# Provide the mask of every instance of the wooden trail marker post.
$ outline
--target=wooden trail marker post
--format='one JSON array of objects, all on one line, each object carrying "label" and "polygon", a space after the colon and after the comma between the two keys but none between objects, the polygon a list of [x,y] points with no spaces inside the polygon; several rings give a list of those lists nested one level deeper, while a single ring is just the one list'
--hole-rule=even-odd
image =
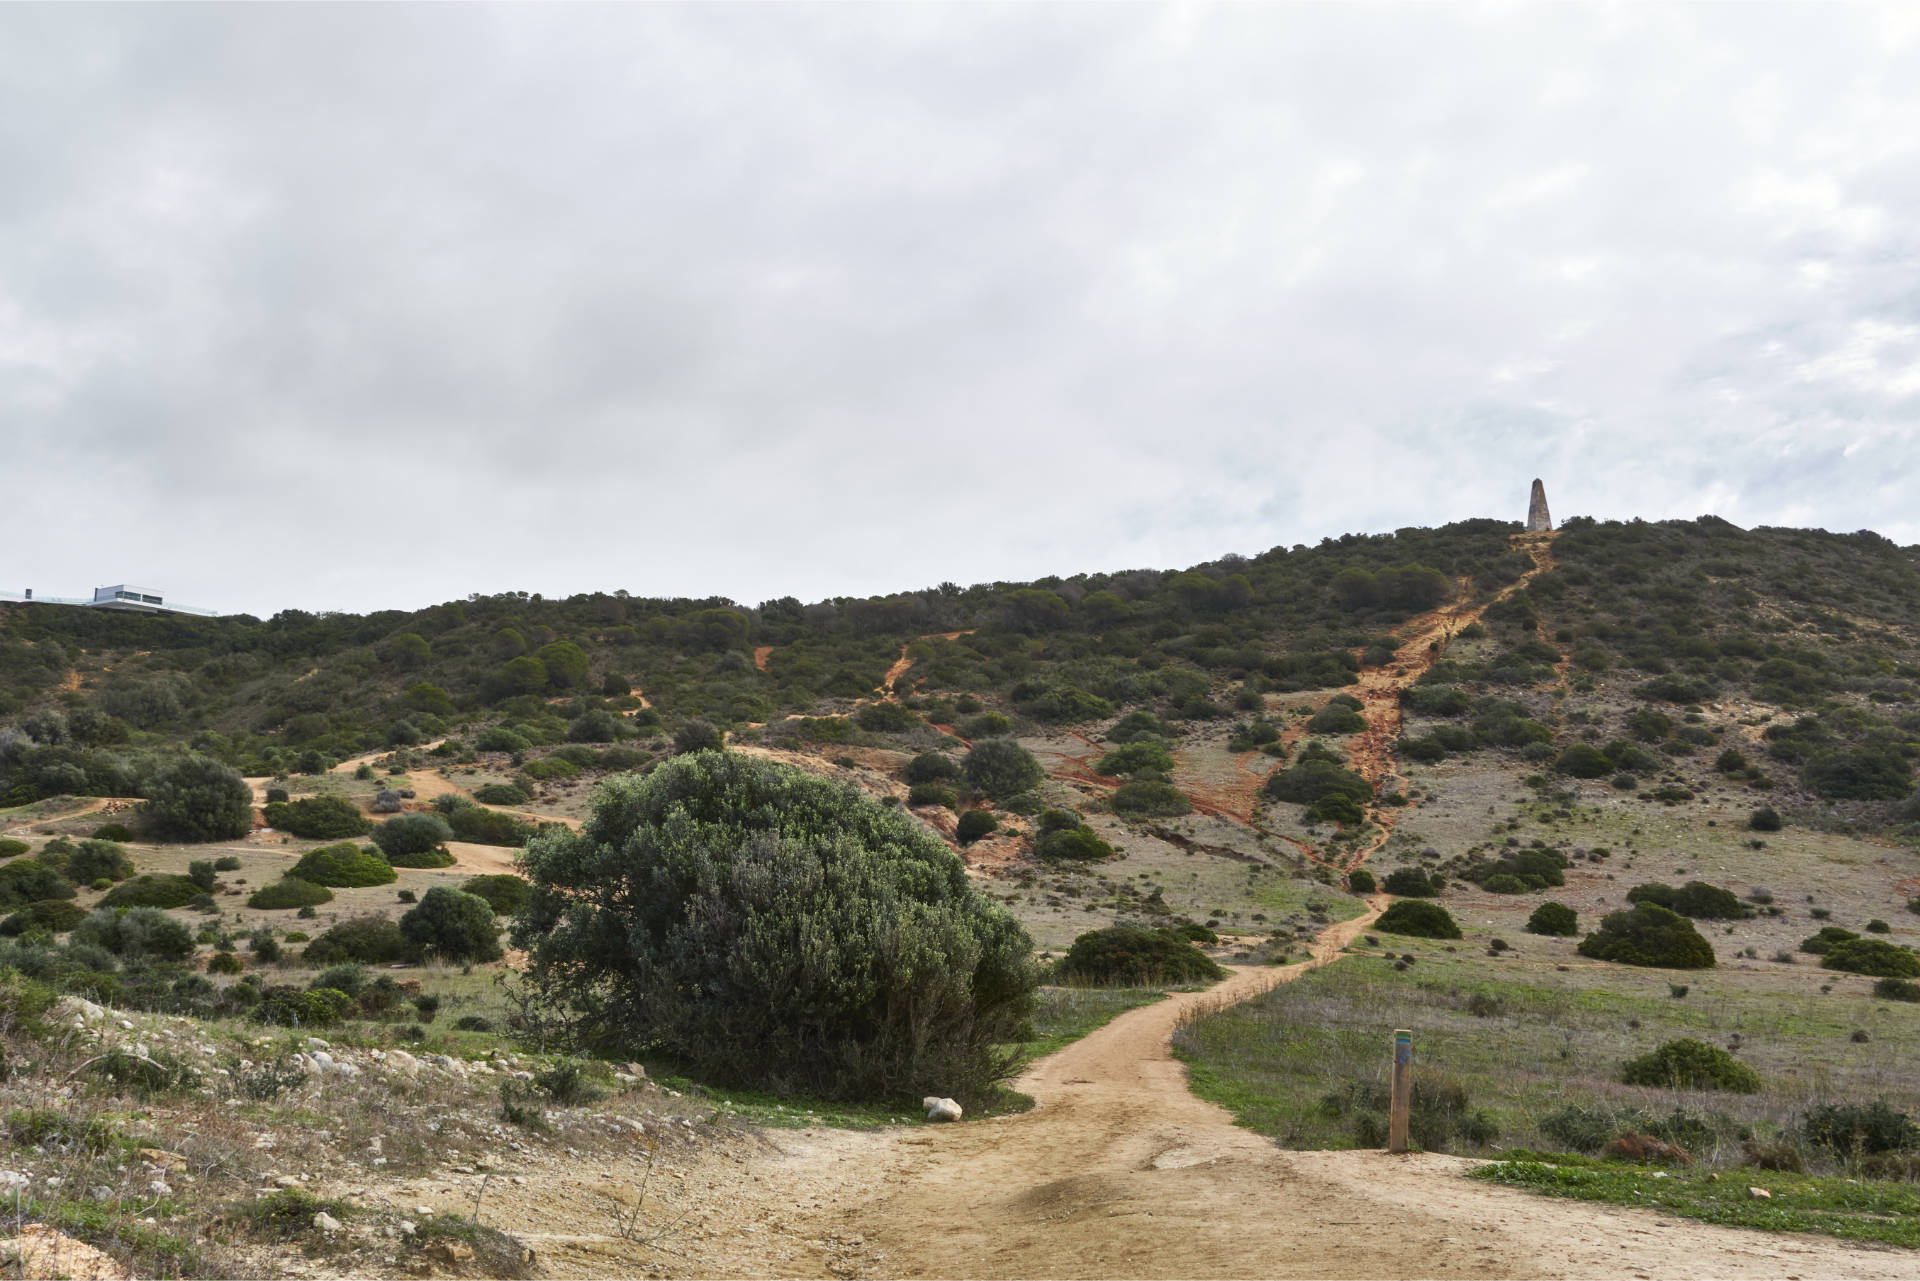
[{"label": "wooden trail marker post", "polygon": [[1412,1078],[1412,1055],[1411,1034],[1410,1030],[1400,1029],[1394,1032],[1391,1102],[1388,1149],[1390,1153],[1407,1153],[1409,1145],[1409,1118]]}]

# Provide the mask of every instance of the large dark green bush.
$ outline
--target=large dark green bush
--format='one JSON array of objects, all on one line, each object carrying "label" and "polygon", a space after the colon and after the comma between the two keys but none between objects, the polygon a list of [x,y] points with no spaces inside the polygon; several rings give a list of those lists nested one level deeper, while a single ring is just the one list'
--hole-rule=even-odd
[{"label": "large dark green bush", "polygon": [[1802,777],[1809,789],[1822,799],[1899,800],[1914,790],[1913,769],[1896,748],[1889,747],[1862,747],[1823,753],[1814,757],[1803,767]]},{"label": "large dark green bush", "polygon": [[1382,932],[1422,938],[1457,939],[1462,937],[1461,931],[1449,912],[1439,904],[1417,899],[1397,899],[1377,920],[1374,927]]},{"label": "large dark green bush", "polygon": [[286,875],[318,885],[340,888],[368,887],[392,883],[398,878],[394,868],[371,847],[360,847],[349,840],[309,850]]},{"label": "large dark green bush", "polygon": [[491,903],[486,898],[438,885],[427,891],[417,906],[401,917],[399,924],[402,934],[418,949],[444,960],[457,962],[494,961],[502,956]]},{"label": "large dark green bush", "polygon": [[476,801],[484,805],[515,806],[523,805],[531,798],[524,790],[512,783],[494,783],[484,785],[474,790],[473,796]]},{"label": "large dark green bush", "polygon": [[1388,873],[1380,885],[1386,893],[1400,897],[1421,898],[1435,897],[1444,889],[1444,878],[1436,875],[1431,876],[1423,869],[1416,867],[1402,867]]},{"label": "large dark green bush", "polygon": [[1676,1089],[1715,1090],[1749,1094],[1759,1091],[1761,1081],[1756,1073],[1725,1050],[1690,1037],[1665,1041],[1650,1052],[1626,1061],[1622,1066],[1622,1081],[1627,1084]]},{"label": "large dark green bush", "polygon": [[249,896],[246,906],[255,910],[284,910],[315,906],[331,901],[335,897],[329,888],[287,874],[276,882],[262,887]]},{"label": "large dark green bush", "polygon": [[1683,969],[1712,968],[1716,962],[1712,948],[1687,919],[1655,903],[1643,902],[1628,910],[1613,912],[1604,917],[1598,930],[1584,938],[1576,950],[1588,957],[1644,967]]},{"label": "large dark green bush", "polygon": [[11,838],[0,838],[0,859],[10,859],[26,853],[32,847],[26,842]]},{"label": "large dark green bush", "polygon": [[311,966],[323,966],[351,962],[373,965],[417,959],[417,950],[395,921],[379,915],[368,915],[343,921],[327,930],[307,945],[302,959]]},{"label": "large dark green bush", "polygon": [[251,832],[253,820],[253,796],[250,788],[235,769],[206,755],[191,754],[160,767],[146,785],[146,803],[141,807],[145,829],[158,840],[177,842],[202,842],[238,839]]},{"label": "large dark green bush", "polygon": [[1337,793],[1348,797],[1359,805],[1373,799],[1374,787],[1364,778],[1334,761],[1312,754],[1310,748],[1294,766],[1271,775],[1263,789],[1271,799],[1309,805],[1327,795]]},{"label": "large dark green bush", "polygon": [[1112,795],[1111,804],[1115,813],[1125,818],[1168,817],[1184,815],[1192,811],[1192,804],[1186,795],[1168,783],[1149,779],[1135,779],[1121,785]]},{"label": "large dark green bush", "polygon": [[979,792],[996,799],[1031,790],[1045,778],[1044,772],[1036,759],[1011,738],[990,738],[973,744],[963,763],[963,772],[969,784]]},{"label": "large dark green bush", "polygon": [[182,922],[155,908],[139,907],[118,910],[103,906],[89,915],[73,929],[71,944],[97,946],[128,960],[178,961],[190,956],[196,950],[191,933]]},{"label": "large dark green bush", "polygon": [[188,877],[178,875],[150,873],[123,882],[112,889],[100,902],[102,907],[149,907],[163,909],[184,907],[204,892]]},{"label": "large dark green bush", "polygon": [[1226,977],[1226,971],[1175,930],[1115,926],[1078,935],[1059,967],[1060,977],[1073,981],[1105,985],[1132,986],[1213,981]]},{"label": "large dark green bush", "polygon": [[76,898],[76,885],[58,866],[39,859],[20,859],[0,866],[0,909],[21,907],[35,901]]},{"label": "large dark green bush", "polygon": [[882,701],[864,707],[853,717],[861,729],[876,733],[893,733],[909,730],[922,723],[920,716],[900,702]]},{"label": "large dark green bush", "polygon": [[1816,933],[1801,941],[1797,950],[1816,955],[1824,955],[1834,944],[1858,939],[1862,936],[1841,926],[1822,926]]},{"label": "large dark green bush", "polygon": [[703,751],[724,749],[724,734],[709,722],[697,719],[688,721],[675,733],[673,741],[675,753],[684,755]]},{"label": "large dark green bush", "polygon": [[945,783],[957,780],[962,776],[959,764],[950,757],[939,752],[926,752],[915,756],[908,764],[905,770],[906,781],[910,784],[933,783]]},{"label": "large dark green bush", "polygon": [[[417,812],[399,815],[376,826],[370,837],[392,866],[446,866],[453,860],[445,854],[444,844],[453,838],[453,831],[445,819],[434,813]],[[411,861],[427,855],[439,856],[429,862]]]},{"label": "large dark green bush", "polygon": [[78,884],[90,884],[101,879],[121,881],[135,874],[134,863],[128,854],[116,843],[98,839],[88,839],[80,842],[72,854],[66,858],[65,873]]},{"label": "large dark green bush", "polygon": [[1102,736],[1110,743],[1125,744],[1150,738],[1167,739],[1172,737],[1174,731],[1149,711],[1137,710],[1123,717]]},{"label": "large dark green bush", "polygon": [[1578,916],[1574,909],[1553,900],[1539,905],[1531,915],[1525,927],[1528,933],[1545,936],[1572,937],[1578,934]]},{"label": "large dark green bush", "polygon": [[1748,828],[1757,831],[1779,831],[1783,827],[1781,816],[1771,806],[1764,806],[1754,810],[1748,819]]},{"label": "large dark green bush", "polygon": [[534,832],[534,828],[505,813],[470,805],[453,809],[444,816],[456,840],[468,843],[515,847],[524,845]]},{"label": "large dark green bush", "polygon": [[323,1028],[338,1025],[353,1009],[352,998],[337,990],[324,988],[305,989],[289,986],[268,987],[250,1015],[256,1021],[275,1026],[295,1028]]},{"label": "large dark green bush", "polygon": [[968,845],[998,829],[998,821],[990,810],[976,808],[967,810],[960,814],[956,827],[956,839],[963,845]]},{"label": "large dark green bush", "polygon": [[317,796],[286,803],[269,803],[263,810],[268,826],[304,839],[330,840],[364,835],[371,829],[372,823],[350,800],[339,796]]},{"label": "large dark green bush", "polygon": [[1371,895],[1377,891],[1376,879],[1370,871],[1364,868],[1357,868],[1347,874],[1348,891],[1357,895]]},{"label": "large dark green bush", "polygon": [[1877,977],[1908,978],[1920,977],[1920,956],[1908,949],[1879,939],[1856,938],[1834,942],[1825,951],[1820,964],[1825,968]]},{"label": "large dark green bush", "polygon": [[1366,722],[1358,711],[1340,702],[1330,702],[1327,706],[1311,718],[1308,723],[1309,732],[1319,735],[1345,735],[1359,732],[1366,728]]},{"label": "large dark green bush", "polygon": [[976,1099],[1013,1066],[999,1046],[1023,1037],[1034,989],[1030,939],[1010,914],[973,891],[959,857],[915,820],[842,785],[773,763],[719,752],[675,758],[644,778],[629,776],[603,783],[583,832],[543,832],[524,856],[534,896],[513,927],[514,946],[527,948],[529,992],[584,1045],[628,1049],[648,1045],[716,1079],[839,1097],[918,1097],[931,1091]]},{"label": "large dark green bush", "polygon": [[1591,779],[1604,777],[1614,772],[1615,763],[1598,749],[1586,743],[1577,743],[1564,750],[1555,763],[1556,772],[1584,779]]},{"label": "large dark green bush", "polygon": [[1698,881],[1691,881],[1677,889],[1662,883],[1646,883],[1631,888],[1626,896],[1629,903],[1652,902],[1691,919],[1720,920],[1738,920],[1753,917],[1754,911],[1728,890]]},{"label": "large dark green bush", "polygon": [[524,878],[509,874],[486,874],[472,877],[460,886],[461,891],[485,900],[497,915],[512,915],[524,905],[530,896],[531,886]]}]

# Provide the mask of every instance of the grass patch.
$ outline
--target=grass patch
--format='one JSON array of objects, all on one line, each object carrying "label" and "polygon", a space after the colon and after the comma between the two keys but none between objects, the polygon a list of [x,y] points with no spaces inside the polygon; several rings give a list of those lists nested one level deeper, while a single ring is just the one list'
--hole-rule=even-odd
[{"label": "grass patch", "polygon": [[[1590,1158],[1517,1151],[1471,1171],[1468,1176],[1552,1196],[1658,1209],[1673,1215],[1721,1225],[1772,1231],[1813,1232],[1849,1240],[1920,1248],[1920,1189],[1913,1184],[1866,1181],[1844,1177],[1756,1172],[1749,1178],[1715,1180],[1708,1171],[1658,1171]],[[1749,1185],[1765,1187],[1772,1199],[1753,1199],[1746,1190]]]},{"label": "grass patch", "polygon": [[[1370,1108],[1353,1105],[1389,1079],[1388,1041],[1397,1026],[1413,1030],[1416,1070],[1433,1073],[1435,1088],[1457,1086],[1464,1092],[1466,1112],[1490,1123],[1457,1130],[1451,1148],[1472,1151],[1487,1142],[1551,1151],[1567,1145],[1542,1126],[1571,1104],[1607,1112],[1609,1118],[1666,1124],[1696,1160],[1724,1168],[1746,1159],[1746,1143],[1788,1136],[1808,1112],[1825,1104],[1885,1099],[1897,1110],[1920,1113],[1920,1083],[1903,1067],[1920,1048],[1920,1010],[1904,1004],[1798,989],[1751,986],[1752,975],[1694,975],[1689,999],[1673,1000],[1664,974],[1614,967],[1538,968],[1452,956],[1437,944],[1395,938],[1390,946],[1417,956],[1403,972],[1385,958],[1352,955],[1239,1005],[1191,1017],[1175,1032],[1174,1052],[1188,1064],[1195,1092],[1231,1110],[1238,1123],[1295,1148],[1372,1147]],[[1678,1037],[1725,1047],[1759,1075],[1760,1089],[1751,1095],[1623,1083],[1622,1063]]]},{"label": "grass patch", "polygon": [[1022,1066],[1053,1053],[1088,1035],[1121,1014],[1163,1000],[1169,992],[1155,988],[1106,988],[1063,986],[1051,986],[1041,989],[1032,1021],[1033,1038],[1019,1045]]}]

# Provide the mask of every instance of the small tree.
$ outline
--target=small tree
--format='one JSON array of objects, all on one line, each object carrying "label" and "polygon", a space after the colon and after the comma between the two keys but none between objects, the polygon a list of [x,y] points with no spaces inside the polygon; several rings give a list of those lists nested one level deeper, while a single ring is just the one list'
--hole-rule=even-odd
[{"label": "small tree", "polygon": [[[405,860],[442,850],[446,841],[453,839],[453,832],[447,821],[437,814],[423,812],[400,815],[375,827],[371,835],[373,841],[393,866],[417,866]],[[436,861],[427,866],[445,865]]]},{"label": "small tree", "polygon": [[1548,901],[1537,907],[1531,915],[1525,927],[1528,933],[1546,936],[1571,937],[1578,933],[1578,916],[1574,909],[1558,902]]},{"label": "small tree", "polygon": [[1577,949],[1584,956],[1638,966],[1685,969],[1712,968],[1717,962],[1711,947],[1687,919],[1652,902],[1641,902],[1629,910],[1610,913],[1603,920],[1599,929],[1582,940]]},{"label": "small tree", "polygon": [[441,959],[458,962],[499,960],[503,953],[498,940],[493,907],[487,900],[475,895],[441,886],[430,889],[417,906],[402,916],[399,923],[402,934],[417,947],[430,950]]},{"label": "small tree", "polygon": [[251,831],[253,819],[252,792],[236,770],[210,757],[193,753],[168,764],[156,772],[146,786],[146,804],[141,808],[147,831],[162,841],[197,842],[240,839]]},{"label": "small tree", "polygon": [[724,750],[724,737],[718,729],[707,721],[695,719],[687,722],[674,734],[674,750],[676,755],[681,755],[711,750]]},{"label": "small tree", "polygon": [[1456,939],[1463,937],[1459,927],[1446,909],[1439,904],[1417,899],[1403,899],[1393,902],[1375,923],[1375,928],[1382,932],[1425,938]]},{"label": "small tree", "polygon": [[967,845],[996,830],[998,826],[997,818],[989,811],[984,809],[969,809],[960,815],[956,828],[956,837],[962,845]]}]

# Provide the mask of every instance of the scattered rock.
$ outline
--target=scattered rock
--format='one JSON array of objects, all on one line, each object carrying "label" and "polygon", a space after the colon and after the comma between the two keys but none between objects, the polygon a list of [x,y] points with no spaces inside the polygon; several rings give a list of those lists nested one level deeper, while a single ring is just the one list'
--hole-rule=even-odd
[{"label": "scattered rock", "polygon": [[329,1042],[323,1039],[315,1037],[307,1037],[305,1044],[307,1049],[312,1050],[329,1050],[331,1047]]},{"label": "scattered rock", "polygon": [[296,1175],[282,1175],[274,1178],[272,1182],[275,1187],[286,1189],[297,1188],[301,1181]]},{"label": "scattered rock", "polygon": [[335,1062],[331,1055],[324,1051],[316,1050],[307,1057],[315,1069],[323,1071],[334,1068]]},{"label": "scattered rock", "polygon": [[455,1266],[472,1260],[474,1256],[471,1248],[463,1244],[450,1241],[438,1241],[427,1247],[425,1252],[433,1261],[448,1266]]},{"label": "scattered rock", "polygon": [[417,1225],[413,1222],[409,1220],[402,1220],[399,1224],[399,1231],[403,1237],[411,1237],[417,1234]]},{"label": "scattered rock", "polygon": [[927,1095],[923,1100],[923,1105],[927,1110],[927,1119],[931,1121],[956,1122],[960,1120],[963,1114],[961,1106],[953,1099]]},{"label": "scattered rock", "polygon": [[5,1193],[26,1187],[30,1182],[29,1177],[22,1173],[10,1170],[0,1170],[0,1193]]},{"label": "scattered rock", "polygon": [[326,1212],[321,1210],[313,1216],[312,1225],[319,1230],[330,1233],[338,1231],[342,1226],[341,1222]]},{"label": "scattered rock", "polygon": [[624,1069],[627,1074],[640,1079],[645,1079],[647,1074],[643,1065],[636,1062],[629,1062],[624,1065]]},{"label": "scattered rock", "polygon": [[144,1160],[161,1170],[183,1170],[187,1168],[187,1159],[181,1154],[151,1147],[143,1147],[138,1150],[138,1155]]},{"label": "scattered rock", "polygon": [[1759,1187],[1749,1186],[1748,1191],[1749,1199],[1764,1200],[1771,1200],[1771,1194],[1769,1190]]}]

